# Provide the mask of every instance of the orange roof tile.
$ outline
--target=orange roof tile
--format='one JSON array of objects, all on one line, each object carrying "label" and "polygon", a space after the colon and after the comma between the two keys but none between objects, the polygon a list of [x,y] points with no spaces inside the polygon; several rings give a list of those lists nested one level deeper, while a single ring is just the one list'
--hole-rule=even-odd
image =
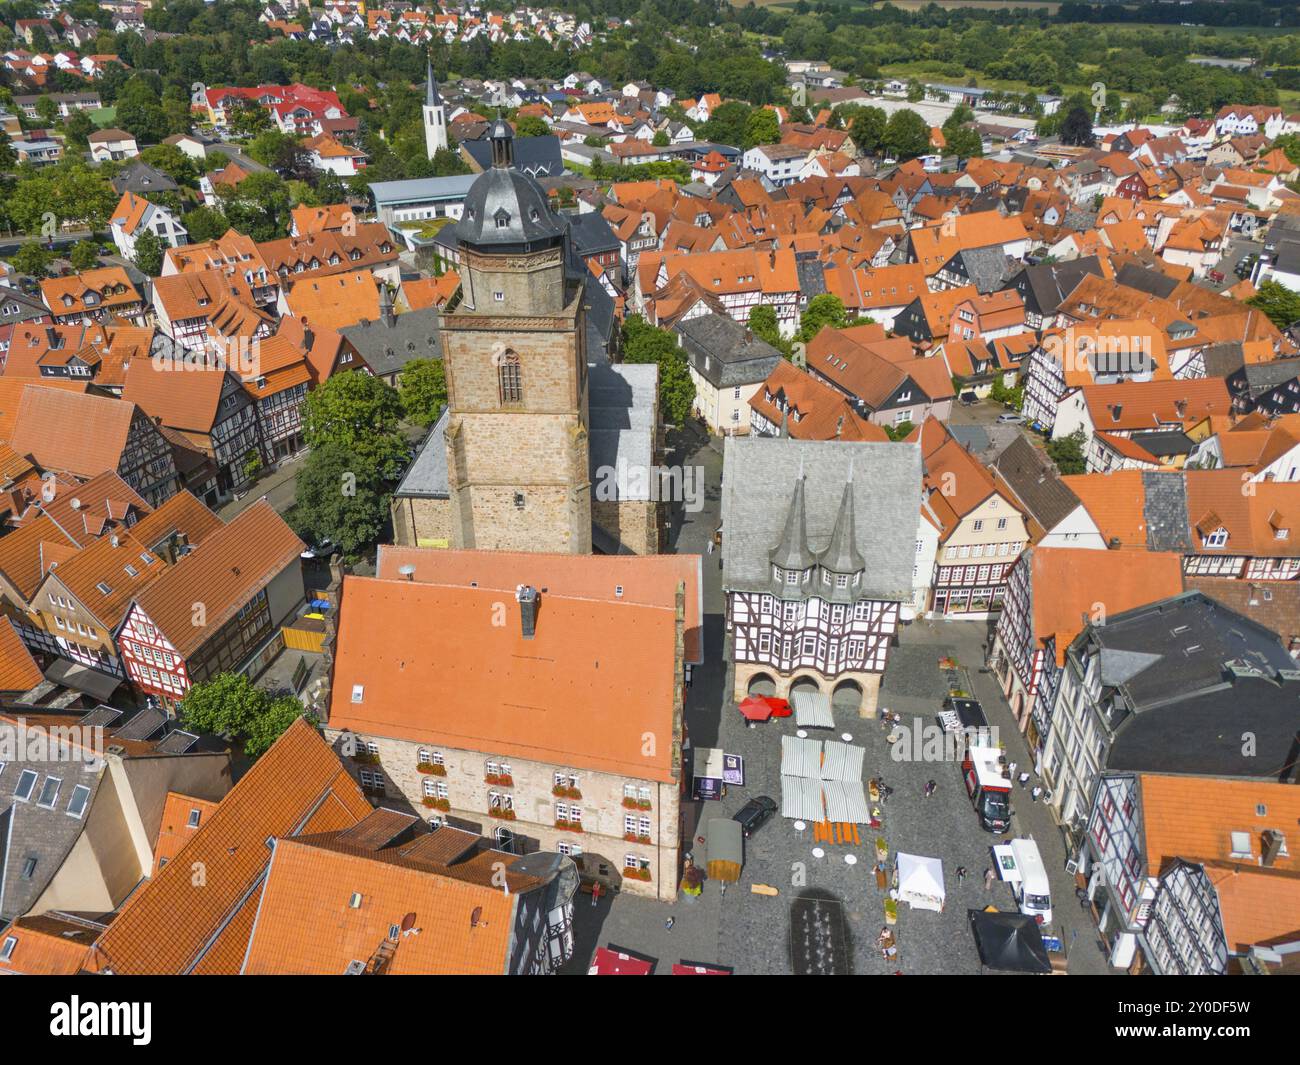
[{"label": "orange roof tile", "polygon": [[[351,827],[369,815],[371,806],[338,757],[305,719],[298,719],[231,790],[177,854],[128,900],[120,913],[89,951],[85,968],[122,974],[178,974],[219,971],[235,974],[245,952],[258,897],[258,883],[272,856],[266,840]],[[203,889],[194,889],[195,868],[204,869]],[[220,957],[221,966],[205,960]]]},{"label": "orange roof tile", "polygon": [[[248,602],[249,598],[289,566],[296,566],[304,545],[265,499],[261,499],[220,529],[213,531],[194,549],[136,595],[135,603],[167,638],[181,656],[188,656]],[[193,615],[196,596],[201,596],[205,609],[205,625],[195,625]]]},{"label": "orange roof tile", "polygon": [[386,579],[406,579],[399,567],[413,565],[412,581],[493,589],[512,594],[521,583],[543,587],[554,593],[574,598],[629,602],[674,609],[678,582],[685,583],[684,660],[693,664],[703,661],[702,562],[700,555],[684,554],[635,556],[627,555],[594,555],[588,556],[548,553],[442,549],[379,545],[375,576]]},{"label": "orange roof tile", "polygon": [[181,849],[205,823],[212,813],[219,809],[219,803],[169,791],[165,800],[158,838],[154,847],[154,859],[151,876],[156,876],[159,870],[175,857]]},{"label": "orange roof tile", "polygon": [[291,314],[310,323],[312,330],[330,332],[356,324],[364,320],[376,321],[380,315],[380,295],[373,273],[368,269],[298,281],[283,295]]},{"label": "orange roof tile", "polygon": [[[580,767],[638,779],[675,780],[675,612],[666,607],[541,594],[536,633],[533,639],[523,638],[519,603],[499,591],[347,576],[340,606],[330,725],[335,728]],[[468,624],[466,618],[503,616],[503,625]],[[448,697],[429,699],[429,693],[440,691]],[[658,737],[647,747],[645,735]]]},{"label": "orange roof tile", "polygon": [[11,619],[0,617],[0,692],[11,696],[27,692],[41,684],[44,678],[41,670],[14,628]]},{"label": "orange roof tile", "polygon": [[1129,552],[1066,548],[1031,548],[1032,622],[1035,638],[1041,642],[1055,636],[1057,664],[1062,666],[1069,643],[1088,623],[1095,622],[1098,608],[1112,615],[1182,593],[1182,555],[1170,552],[1147,552],[1140,555]]}]

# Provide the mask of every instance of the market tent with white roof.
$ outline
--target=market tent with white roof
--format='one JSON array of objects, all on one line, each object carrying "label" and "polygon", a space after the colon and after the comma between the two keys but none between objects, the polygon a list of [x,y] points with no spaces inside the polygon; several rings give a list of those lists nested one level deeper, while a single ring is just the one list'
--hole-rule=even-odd
[{"label": "market tent with white roof", "polygon": [[899,852],[896,857],[896,866],[898,874],[898,899],[909,904],[914,909],[925,909],[942,912],[946,895],[942,862],[937,858],[920,856]]}]

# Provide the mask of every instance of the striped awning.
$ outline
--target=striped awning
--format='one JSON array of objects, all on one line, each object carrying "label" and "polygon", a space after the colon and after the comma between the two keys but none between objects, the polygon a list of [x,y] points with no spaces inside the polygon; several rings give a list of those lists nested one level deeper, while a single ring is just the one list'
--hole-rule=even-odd
[{"label": "striped awning", "polygon": [[820,775],[823,780],[848,781],[862,781],[865,749],[858,747],[828,739],[824,744],[824,756]]},{"label": "striped awning", "polygon": [[834,728],[834,720],[830,697],[819,691],[811,690],[799,690],[791,692],[790,701],[795,710],[796,723],[800,727]]},{"label": "striped awning", "polygon": [[834,822],[849,822],[859,824],[867,824],[870,820],[870,812],[862,781],[834,780],[825,780],[820,783],[824,792],[827,820]]},{"label": "striped awning", "polygon": [[822,795],[823,782],[817,779],[783,774],[781,778],[781,813],[783,817],[811,822],[818,822],[825,819]]},{"label": "striped awning", "polygon": [[781,775],[819,779],[821,774],[822,741],[792,736],[782,736]]}]

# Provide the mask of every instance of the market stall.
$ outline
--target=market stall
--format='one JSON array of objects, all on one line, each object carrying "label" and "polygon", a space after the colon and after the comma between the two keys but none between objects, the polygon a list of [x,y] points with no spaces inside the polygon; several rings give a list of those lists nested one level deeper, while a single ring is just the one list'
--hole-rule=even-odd
[{"label": "market stall", "polygon": [[899,901],[908,903],[913,909],[943,910],[946,896],[942,863],[940,859],[901,853],[896,854],[897,896]]}]

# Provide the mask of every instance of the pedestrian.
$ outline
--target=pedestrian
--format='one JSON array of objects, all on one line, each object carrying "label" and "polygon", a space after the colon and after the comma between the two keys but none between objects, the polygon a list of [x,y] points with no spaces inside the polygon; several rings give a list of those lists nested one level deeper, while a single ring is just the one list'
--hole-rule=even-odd
[{"label": "pedestrian", "polygon": [[1019,784],[1021,789],[1024,790],[1031,775],[1026,771],[1021,773],[1019,776]]},{"label": "pedestrian", "polygon": [[664,925],[666,930],[671,931],[675,922],[675,917],[671,916],[667,918]]},{"label": "pedestrian", "polygon": [[591,898],[591,904],[594,908],[597,906],[600,889],[598,882],[592,885]]},{"label": "pedestrian", "polygon": [[707,544],[707,554],[712,555],[714,548],[714,543],[712,539],[710,539]]},{"label": "pedestrian", "polygon": [[992,886],[996,876],[994,868],[990,866],[986,869],[984,878],[985,880],[986,891],[991,891]]},{"label": "pedestrian", "polygon": [[1013,761],[1009,763],[1008,774],[1008,778],[1013,779],[1015,778],[1017,767],[1017,763]]},{"label": "pedestrian", "polygon": [[967,874],[967,870],[965,866],[958,866],[956,870],[956,876],[959,883],[963,882]]},{"label": "pedestrian", "polygon": [[924,797],[928,799],[928,798],[932,797],[937,787],[936,780],[930,779],[924,787]]},{"label": "pedestrian", "polygon": [[1032,788],[1031,793],[1032,800],[1036,804],[1043,792],[1041,786],[1036,785]]}]

